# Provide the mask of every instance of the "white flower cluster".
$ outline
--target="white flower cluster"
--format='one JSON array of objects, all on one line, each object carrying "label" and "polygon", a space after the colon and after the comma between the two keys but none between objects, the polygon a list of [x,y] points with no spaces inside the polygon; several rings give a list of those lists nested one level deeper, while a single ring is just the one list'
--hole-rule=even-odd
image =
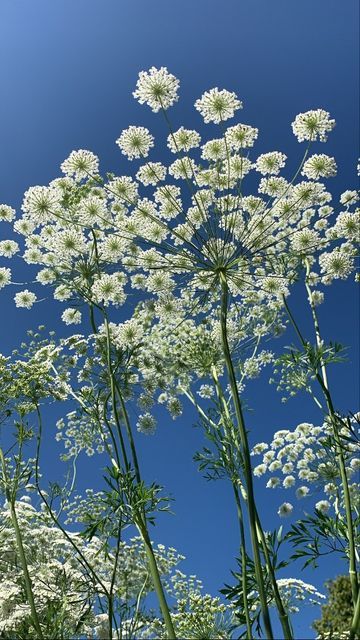
[{"label": "white flower cluster", "polygon": [[[251,455],[263,455],[263,461],[253,469],[253,475],[259,477],[270,473],[271,477],[267,481],[266,487],[271,489],[280,488],[287,489],[296,488],[296,498],[300,499],[317,494],[321,490],[325,495],[325,499],[318,500],[314,505],[315,509],[323,513],[327,513],[331,507],[338,511],[344,505],[341,505],[341,480],[333,452],[329,447],[327,443],[332,431],[330,424],[326,422],[321,426],[315,426],[309,423],[301,423],[292,431],[284,429],[276,432],[270,444],[264,443],[259,443],[253,447]],[[346,448],[347,474],[350,479],[360,466],[357,455],[358,449],[357,444],[347,443]],[[278,514],[282,517],[291,515],[293,508],[292,503],[285,502],[279,507]],[[356,491],[356,486],[353,482],[352,491]],[[345,437],[347,429],[343,426]]]}]

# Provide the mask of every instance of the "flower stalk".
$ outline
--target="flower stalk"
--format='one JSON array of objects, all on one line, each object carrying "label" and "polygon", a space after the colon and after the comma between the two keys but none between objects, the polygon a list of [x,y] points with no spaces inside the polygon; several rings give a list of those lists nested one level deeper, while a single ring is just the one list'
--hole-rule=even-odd
[{"label": "flower stalk", "polygon": [[273,640],[273,635],[262,569],[258,537],[256,526],[256,510],[249,447],[243,415],[241,404],[238,391],[235,373],[228,341],[227,330],[227,317],[229,297],[229,291],[225,273],[220,270],[221,294],[221,329],[223,353],[230,384],[231,391],[239,432],[242,450],[247,493],[247,501],[250,529],[251,540],[254,560],[256,580],[258,585],[260,604],[262,613],[266,636],[268,640]]}]

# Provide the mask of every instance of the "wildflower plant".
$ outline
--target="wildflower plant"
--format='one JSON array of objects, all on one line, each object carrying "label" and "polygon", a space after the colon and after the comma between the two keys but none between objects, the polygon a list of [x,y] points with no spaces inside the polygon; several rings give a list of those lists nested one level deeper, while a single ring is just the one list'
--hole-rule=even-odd
[{"label": "wildflower plant", "polygon": [[[15,306],[27,309],[42,302],[42,287],[64,306],[60,317],[67,326],[75,325],[78,332],[70,337],[34,346],[26,361],[9,367],[6,357],[0,362],[5,374],[4,408],[9,401],[14,383],[14,366],[29,372],[19,382],[27,391],[23,415],[36,414],[37,425],[36,486],[54,525],[66,531],[39,482],[40,447],[43,434],[42,402],[45,397],[74,404],[58,422],[56,439],[64,443],[63,459],[74,464],[81,453],[106,455],[106,488],[97,496],[88,496],[93,510],[85,523],[88,542],[101,531],[115,554],[107,614],[107,629],[111,638],[120,632],[113,629],[115,580],[123,527],[135,527],[143,545],[162,616],[157,629],[172,639],[185,631],[182,625],[192,620],[193,601],[180,599],[176,613],[171,611],[159,563],[149,536],[149,526],[169,503],[158,485],[143,482],[136,438],[156,432],[153,405],[165,405],[173,418],[180,416],[185,398],[195,407],[212,448],[195,456],[202,470],[231,480],[240,528],[240,545],[243,570],[241,598],[246,632],[250,638],[253,624],[248,595],[253,592],[266,637],[273,638],[269,606],[275,604],[286,640],[293,638],[288,592],[280,587],[272,548],[262,527],[255,498],[254,479],[275,465],[276,459],[265,452],[263,463],[253,468],[243,401],[244,385],[275,358],[264,342],[284,331],[284,313],[290,317],[302,347],[277,363],[288,391],[303,388],[310,392],[333,430],[328,455],[341,477],[354,605],[359,601],[351,498],[340,434],[344,423],[335,411],[326,377],[326,365],[338,357],[338,347],[322,343],[315,307],[324,300],[324,286],[354,273],[359,220],[356,191],[344,191],[337,208],[324,182],[336,174],[336,159],[321,153],[309,155],[312,144],[325,142],[336,123],[323,108],[299,114],[292,123],[293,134],[307,146],[295,174],[286,174],[286,155],[278,150],[255,156],[254,151],[259,129],[243,122],[227,124],[243,106],[235,93],[217,87],[205,92],[194,104],[204,122],[219,125],[218,137],[203,142],[197,130],[172,126],[167,111],[178,99],[179,81],[164,67],[140,72],[133,96],[166,119],[168,148],[175,158],[167,165],[150,159],[156,140],[146,127],[131,125],[115,140],[122,154],[137,165],[130,175],[100,174],[98,157],[89,150],[76,150],[61,164],[62,175],[45,186],[31,186],[24,195],[21,218],[7,205],[0,205],[0,219],[12,227],[18,241],[5,239],[0,245],[0,254],[6,263],[15,255],[37,268],[35,292],[26,288],[15,293]],[[294,283],[303,277],[317,338],[314,345],[303,337],[287,303]],[[202,597],[192,585],[189,589],[205,616],[196,619],[201,634],[215,624],[208,612],[225,613],[220,603]],[[296,486],[293,460],[288,460],[282,486],[289,489]],[[13,286],[10,266],[0,267],[0,287]],[[70,490],[62,493],[61,509],[74,514]],[[281,515],[291,515],[292,505],[286,502],[278,508]],[[130,417],[129,407],[136,403],[139,411],[134,425]],[[319,383],[324,401],[313,394],[313,380]],[[250,590],[247,579],[250,563],[253,570],[253,584]],[[35,611],[32,616],[38,633],[42,622]],[[323,499],[316,510],[323,516],[327,509]],[[30,384],[34,367],[38,380],[34,390]],[[246,529],[251,543],[251,555],[247,550]],[[272,489],[278,485],[275,475],[269,481]],[[248,187],[256,181],[255,193]]]}]

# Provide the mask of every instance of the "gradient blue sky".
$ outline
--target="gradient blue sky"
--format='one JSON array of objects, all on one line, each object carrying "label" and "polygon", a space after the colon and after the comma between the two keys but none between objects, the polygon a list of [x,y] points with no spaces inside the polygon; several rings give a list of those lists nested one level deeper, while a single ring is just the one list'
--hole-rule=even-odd
[{"label": "gradient blue sky", "polygon": [[[192,104],[203,91],[215,86],[235,91],[245,104],[240,120],[260,128],[256,153],[278,149],[289,155],[289,169],[295,168],[303,150],[292,135],[290,124],[298,112],[320,107],[328,110],[338,123],[327,144],[317,148],[337,158],[339,174],[328,186],[335,195],[356,186],[355,164],[358,154],[357,1],[351,0],[151,0],[0,0],[0,72],[2,95],[0,102],[0,201],[19,209],[24,191],[31,185],[44,184],[59,175],[59,165],[73,148],[88,148],[100,156],[102,170],[128,174],[131,169],[113,142],[128,124],[144,124],[155,134],[161,148],[167,134],[161,117],[135,102],[132,95],[139,71],[153,66],[165,66],[181,80],[181,99],[170,113],[174,126],[191,126],[214,138],[216,127],[205,126]],[[205,587],[215,593],[229,577],[238,542],[230,490],[225,483],[207,484],[196,471],[192,455],[202,444],[201,430],[192,428],[195,418],[189,409],[175,424],[164,418],[155,438],[138,438],[145,476],[161,483],[175,496],[174,516],[162,516],[153,538],[176,548],[188,557],[183,569],[204,579]],[[319,312],[326,337],[350,346],[349,362],[338,366],[331,376],[338,405],[342,411],[358,409],[358,339],[355,327],[358,319],[358,295],[353,283],[336,284],[329,290],[327,303]],[[248,386],[248,400],[253,410],[248,419],[254,430],[253,442],[269,439],[277,428],[292,428],[300,421],[317,421],[318,414],[303,396],[284,406],[265,378]],[[2,292],[0,350],[6,353],[24,337],[25,330],[42,323],[65,332],[59,321],[61,304],[46,302],[28,311],[14,309],[13,291]],[[263,485],[259,479],[256,486],[266,529],[279,524],[274,514],[281,500],[281,493],[260,492]],[[301,577],[318,585],[342,571],[341,564],[332,561],[314,573],[308,571]],[[299,639],[315,637],[308,629],[312,610],[294,620]],[[95,474],[98,459],[94,458],[80,464],[84,487]],[[303,310],[300,292],[295,292],[293,304],[303,318],[304,327],[310,326]],[[54,448],[49,437],[46,459],[50,470]],[[19,263],[17,279],[28,277]],[[295,565],[285,574],[300,577]],[[282,344],[294,342],[290,329]],[[54,419],[49,416],[49,434],[53,433]]]}]

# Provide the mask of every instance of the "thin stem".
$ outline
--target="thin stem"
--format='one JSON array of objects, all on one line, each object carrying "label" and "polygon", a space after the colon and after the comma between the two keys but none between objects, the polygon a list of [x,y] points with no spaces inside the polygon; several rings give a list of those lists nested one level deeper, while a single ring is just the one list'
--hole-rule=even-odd
[{"label": "thin stem", "polygon": [[284,607],[279,590],[273,565],[270,556],[265,535],[263,531],[257,511],[256,512],[256,520],[258,535],[261,541],[263,551],[268,574],[271,582],[275,602],[279,615],[280,622],[283,630],[285,640],[293,640],[293,633],[288,614]]},{"label": "thin stem", "polygon": [[251,623],[249,611],[249,607],[247,597],[248,593],[247,582],[246,555],[246,547],[244,525],[242,509],[239,494],[238,488],[233,481],[232,485],[233,487],[234,496],[236,504],[239,525],[241,546],[241,552],[242,574],[241,573],[242,587],[243,601],[246,624],[248,638],[251,639],[252,636]]},{"label": "thin stem", "polygon": [[236,378],[227,336],[227,317],[229,292],[225,274],[220,271],[221,289],[221,328],[223,352],[231,390],[240,437],[242,449],[244,471],[248,499],[247,501],[251,539],[254,557],[255,573],[259,593],[260,603],[266,635],[268,639],[273,640],[273,634],[267,601],[262,569],[256,526],[256,512],[249,446],[247,436],[244,419],[237,386]]}]

